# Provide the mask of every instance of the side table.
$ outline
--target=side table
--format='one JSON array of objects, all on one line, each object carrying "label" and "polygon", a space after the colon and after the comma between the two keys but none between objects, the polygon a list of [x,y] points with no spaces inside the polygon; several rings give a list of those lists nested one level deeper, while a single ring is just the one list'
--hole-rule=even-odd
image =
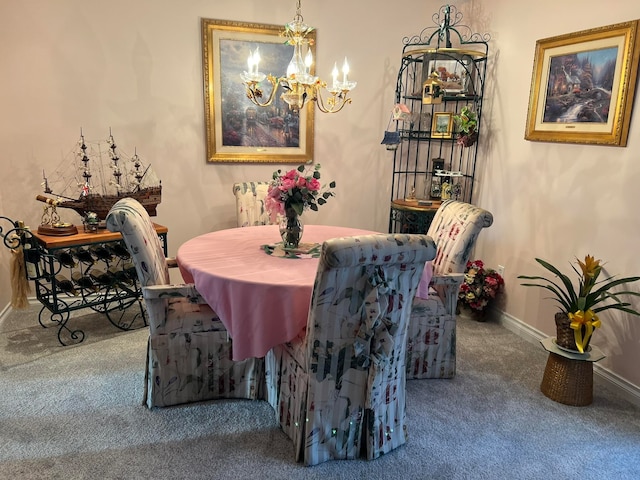
[{"label": "side table", "polygon": [[542,345],[549,354],[541,386],[542,393],[550,399],[563,404],[574,406],[585,406],[591,404],[593,400],[593,363],[598,361],[605,357],[601,350],[595,346],[591,346],[588,352],[583,354],[577,353],[572,353],[557,346],[553,336],[540,341]]},{"label": "side table", "polygon": [[430,201],[430,205],[419,205],[417,200],[410,201],[410,200],[396,199],[391,201],[390,210],[390,217],[389,232],[402,233],[425,233],[427,232],[435,214],[443,201],[436,200]]}]

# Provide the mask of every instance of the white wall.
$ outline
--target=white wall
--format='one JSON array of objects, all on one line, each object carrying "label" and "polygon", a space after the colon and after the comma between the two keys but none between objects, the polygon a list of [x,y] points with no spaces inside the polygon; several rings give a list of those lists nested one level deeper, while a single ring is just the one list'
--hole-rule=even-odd
[{"label": "white wall", "polygon": [[[521,287],[518,274],[545,275],[545,271],[534,262],[534,257],[546,259],[576,280],[569,263],[590,254],[606,262],[604,275],[633,276],[640,274],[640,260],[636,252],[640,227],[640,221],[636,210],[640,197],[637,181],[640,177],[639,147],[640,119],[637,109],[632,118],[627,147],[613,147],[532,142],[524,140],[524,134],[536,40],[640,18],[640,3],[630,0],[617,2],[615,8],[608,8],[600,2],[559,2],[547,0],[526,4],[505,0],[493,0],[480,9],[482,17],[487,18],[493,35],[491,68],[493,75],[488,83],[489,97],[482,125],[489,134],[482,139],[483,152],[479,162],[482,178],[476,203],[495,213],[495,224],[480,235],[475,255],[494,267],[499,264],[506,267],[506,293],[503,306],[506,313],[550,335],[555,333],[553,315],[558,306],[543,289]],[[607,355],[599,364],[636,385],[640,385],[640,318],[608,310],[601,315],[603,326],[592,339]],[[639,292],[640,285],[632,284],[628,288]],[[632,301],[637,310],[640,301]]]},{"label": "white wall", "polygon": [[[246,180],[268,180],[280,164],[208,164],[205,160],[204,117],[200,18],[209,18],[281,25],[294,19],[295,0],[109,0],[30,0],[26,2],[0,0],[0,57],[3,73],[0,77],[0,160],[4,174],[0,176],[0,214],[25,220],[28,225],[37,227],[43,205],[34,199],[41,192],[42,169],[52,172],[72,149],[82,128],[88,139],[106,138],[110,126],[121,146],[136,146],[142,157],[151,161],[163,185],[163,198],[156,221],[169,227],[169,250],[172,255],[184,241],[203,232],[235,226],[235,206],[231,188],[234,182]],[[370,1],[369,21],[358,21],[362,2],[329,0],[322,2],[302,2],[304,20],[317,28],[317,73],[328,79],[335,62],[349,56],[352,78],[360,83],[353,93],[353,103],[336,115],[316,114],[315,160],[323,165],[323,178],[337,181],[336,196],[318,211],[305,213],[304,221],[386,230],[388,223],[388,200],[392,157],[380,144],[393,102],[396,74],[405,30],[416,31],[431,9],[417,1],[408,2],[416,16],[408,22],[395,22],[382,31],[373,27],[387,20],[388,8],[383,0]],[[8,303],[8,276],[0,276],[0,305]],[[79,224],[81,218],[71,210],[61,210],[64,220]],[[8,272],[8,254],[0,251],[0,271]]]},{"label": "white wall", "polygon": [[[206,164],[205,157],[200,28],[200,17],[282,25],[293,18],[295,0],[58,0],[0,0],[0,166],[0,215],[23,219],[34,228],[39,222],[42,205],[33,199],[40,191],[41,169],[54,170],[77,139],[80,127],[93,139],[105,135],[110,126],[122,145],[134,145],[152,163],[163,183],[163,198],[156,221],[169,226],[169,249],[172,254],[185,240],[204,232],[234,226],[235,217],[231,183],[247,179],[268,179],[279,164]],[[606,261],[607,273],[626,276],[640,273],[640,264],[633,247],[640,229],[633,210],[640,197],[634,182],[640,170],[637,154],[640,119],[633,115],[627,148],[525,142],[524,133],[535,42],[539,39],[640,17],[640,5],[634,0],[622,0],[609,9],[600,2],[529,2],[464,0],[455,2],[474,31],[491,33],[489,73],[479,160],[479,183],[474,203],[493,211],[496,223],[481,234],[475,256],[490,265],[506,265],[504,312],[552,335],[554,304],[540,291],[519,286],[516,275],[542,273],[532,259],[537,255],[569,270],[569,262],[588,253]],[[387,230],[392,156],[379,144],[392,106],[403,37],[420,33],[443,2],[368,0],[364,14],[362,0],[307,1],[302,4],[305,21],[318,29],[317,73],[327,78],[335,61],[347,55],[358,86],[353,93],[353,104],[337,115],[317,114],[315,160],[322,163],[324,177],[337,180],[336,196],[317,213],[305,213],[305,221]],[[638,386],[640,319],[607,313],[594,341],[608,356],[601,364]],[[0,275],[0,306],[9,303],[8,273]],[[0,250],[0,272],[8,272],[8,253]],[[78,215],[66,210],[67,221],[80,222]]]}]

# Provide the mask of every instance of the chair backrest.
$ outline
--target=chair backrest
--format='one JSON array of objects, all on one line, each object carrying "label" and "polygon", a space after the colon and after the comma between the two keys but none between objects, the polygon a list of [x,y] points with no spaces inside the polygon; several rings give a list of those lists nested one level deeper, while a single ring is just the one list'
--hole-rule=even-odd
[{"label": "chair backrest", "polygon": [[236,198],[236,204],[237,226],[242,227],[257,225],[267,225],[272,223],[265,209],[264,201],[268,192],[269,182],[243,182],[233,184],[233,192]]},{"label": "chair backrest", "polygon": [[120,232],[127,248],[131,254],[141,286],[162,285],[169,285],[169,273],[162,244],[147,211],[136,199],[126,197],[120,200],[113,205],[106,217],[106,227],[113,232]]},{"label": "chair backrest", "polygon": [[[310,450],[320,458],[324,458],[326,449],[342,450],[344,446],[333,445],[350,443],[345,439],[357,435],[357,424],[361,422],[375,430],[370,440],[377,446],[367,445],[366,450],[378,449],[384,452],[399,445],[395,441],[378,440],[379,422],[391,424],[404,423],[404,403],[406,336],[412,302],[426,262],[434,258],[436,251],[434,242],[426,235],[404,234],[374,234],[331,239],[324,242],[311,300],[305,339],[302,352],[309,376],[307,405],[313,405],[313,411],[307,411],[306,438],[327,438],[326,445],[314,445]],[[365,410],[373,412],[371,421],[365,419]],[[404,435],[401,428],[397,435]],[[318,463],[313,458],[311,464]]]},{"label": "chair backrest", "polygon": [[432,262],[434,275],[452,273],[463,273],[476,240],[481,230],[492,225],[494,216],[486,210],[464,202],[453,200],[445,200],[436,212],[427,234],[435,241],[437,248],[436,258]]}]

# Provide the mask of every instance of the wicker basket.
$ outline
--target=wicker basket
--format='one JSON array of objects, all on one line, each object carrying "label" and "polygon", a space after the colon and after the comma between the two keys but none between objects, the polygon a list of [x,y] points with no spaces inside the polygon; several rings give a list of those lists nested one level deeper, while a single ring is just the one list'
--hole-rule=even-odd
[{"label": "wicker basket", "polygon": [[574,331],[570,327],[571,322],[567,314],[563,312],[559,312],[555,314],[556,334],[556,342],[559,347],[577,351],[574,335]]},{"label": "wicker basket", "polygon": [[[575,342],[574,330],[570,326],[571,322],[567,314],[563,312],[559,312],[555,314],[556,332],[556,343],[559,347],[579,353],[578,349]],[[584,347],[584,351],[587,352],[591,339],[591,335],[586,341]],[[586,327],[582,326],[584,336]]]},{"label": "wicker basket", "polygon": [[550,352],[541,385],[541,390],[544,395],[557,402],[573,406],[585,406],[591,404],[593,400],[593,363],[589,361],[573,360]]}]

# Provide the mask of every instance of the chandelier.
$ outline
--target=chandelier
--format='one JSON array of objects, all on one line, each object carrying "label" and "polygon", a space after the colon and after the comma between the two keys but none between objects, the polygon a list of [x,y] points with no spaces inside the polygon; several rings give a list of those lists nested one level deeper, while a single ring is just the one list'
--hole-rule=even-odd
[{"label": "chandelier", "polygon": [[[281,96],[291,109],[298,110],[302,108],[308,100],[315,101],[320,111],[324,113],[337,113],[347,104],[352,103],[348,95],[349,91],[355,88],[357,83],[348,80],[349,66],[346,57],[342,68],[342,78],[339,78],[339,72],[336,63],[332,72],[332,82],[330,86],[324,81],[310,73],[313,60],[310,45],[312,41],[305,36],[315,29],[305,24],[301,12],[301,2],[298,0],[296,11],[293,21],[286,24],[281,35],[287,38],[286,44],[294,46],[294,51],[285,76],[277,78],[270,74],[266,75],[258,70],[260,61],[259,46],[255,51],[250,52],[248,60],[248,71],[243,72],[240,76],[246,88],[246,96],[256,105],[262,107],[269,106],[274,100],[278,86],[282,86],[285,91]],[[267,98],[263,100],[264,94],[260,84],[265,78],[271,86],[271,92]],[[307,49],[303,60],[303,51],[305,45]],[[322,93],[326,90],[327,97],[323,98]]]}]

